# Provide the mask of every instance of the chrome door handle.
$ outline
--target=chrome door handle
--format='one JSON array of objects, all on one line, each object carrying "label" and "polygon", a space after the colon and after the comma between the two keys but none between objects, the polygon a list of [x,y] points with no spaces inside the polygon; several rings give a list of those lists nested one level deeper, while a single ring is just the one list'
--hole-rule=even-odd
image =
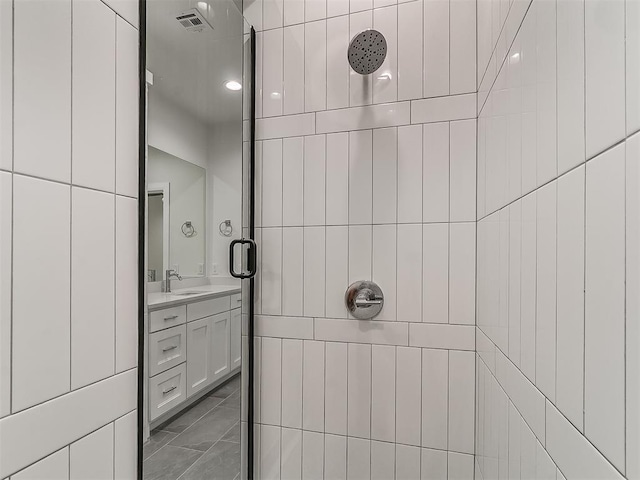
[{"label": "chrome door handle", "polygon": [[163,391],[163,395],[165,395],[169,393],[177,388],[177,386],[172,386],[172,387],[168,389]]},{"label": "chrome door handle", "polygon": [[165,322],[166,321],[171,320],[178,318],[178,315],[172,315],[174,316],[164,317]]},{"label": "chrome door handle", "polygon": [[165,352],[173,350],[177,348],[177,345],[173,345],[173,346],[163,348],[162,351],[163,352]]}]

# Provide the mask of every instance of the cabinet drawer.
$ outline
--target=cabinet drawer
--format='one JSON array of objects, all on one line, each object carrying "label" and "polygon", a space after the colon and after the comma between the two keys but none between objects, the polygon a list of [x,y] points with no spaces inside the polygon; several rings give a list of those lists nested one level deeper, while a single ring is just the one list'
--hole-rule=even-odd
[{"label": "cabinet drawer", "polygon": [[231,296],[231,304],[230,308],[233,309],[241,307],[242,303],[242,294],[238,293]]},{"label": "cabinet drawer", "polygon": [[149,332],[153,332],[186,323],[186,305],[181,306],[179,306],[150,312]]},{"label": "cabinet drawer", "polygon": [[186,360],[186,325],[182,325],[158,332],[149,335],[149,376],[153,376],[168,369],[176,366]]},{"label": "cabinet drawer", "polygon": [[181,364],[154,377],[149,380],[150,421],[152,421],[181,403],[186,399],[186,363]]},{"label": "cabinet drawer", "polygon": [[210,316],[230,310],[230,296],[226,296],[208,300],[191,303],[187,305],[187,320],[191,321]]}]

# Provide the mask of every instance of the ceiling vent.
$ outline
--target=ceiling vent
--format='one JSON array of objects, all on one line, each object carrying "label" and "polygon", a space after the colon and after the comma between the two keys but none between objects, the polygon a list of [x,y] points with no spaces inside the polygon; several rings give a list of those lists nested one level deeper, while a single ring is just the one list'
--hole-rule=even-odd
[{"label": "ceiling vent", "polygon": [[176,16],[176,20],[180,23],[180,25],[184,28],[189,32],[199,33],[205,30],[213,30],[213,28],[200,12],[195,8],[180,14]]}]

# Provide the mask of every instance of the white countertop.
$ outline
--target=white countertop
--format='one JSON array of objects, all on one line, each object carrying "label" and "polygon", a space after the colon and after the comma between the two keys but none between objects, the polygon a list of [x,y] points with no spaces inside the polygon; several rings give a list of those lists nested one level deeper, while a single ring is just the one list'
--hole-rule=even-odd
[{"label": "white countertop", "polygon": [[[147,301],[148,307],[150,311],[168,307],[191,303],[195,301],[205,300],[211,298],[220,297],[240,293],[241,289],[239,285],[204,285],[190,288],[175,289],[170,293],[159,292],[149,293]],[[199,292],[189,295],[179,295],[184,292]]]}]

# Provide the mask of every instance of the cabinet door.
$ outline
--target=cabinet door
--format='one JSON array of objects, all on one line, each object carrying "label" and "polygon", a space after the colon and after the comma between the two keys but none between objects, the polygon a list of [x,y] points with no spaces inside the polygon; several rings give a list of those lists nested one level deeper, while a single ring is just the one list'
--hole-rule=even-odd
[{"label": "cabinet door", "polygon": [[214,382],[228,374],[230,371],[230,312],[225,312],[211,317],[212,325],[212,339],[211,364],[212,381]]},{"label": "cabinet door", "polygon": [[212,382],[210,365],[211,359],[211,342],[212,322],[213,316],[187,323],[187,396],[189,397],[208,385]]},{"label": "cabinet door", "polygon": [[240,308],[231,311],[231,343],[230,347],[231,363],[231,370],[234,370],[241,365],[241,321],[242,321]]}]

